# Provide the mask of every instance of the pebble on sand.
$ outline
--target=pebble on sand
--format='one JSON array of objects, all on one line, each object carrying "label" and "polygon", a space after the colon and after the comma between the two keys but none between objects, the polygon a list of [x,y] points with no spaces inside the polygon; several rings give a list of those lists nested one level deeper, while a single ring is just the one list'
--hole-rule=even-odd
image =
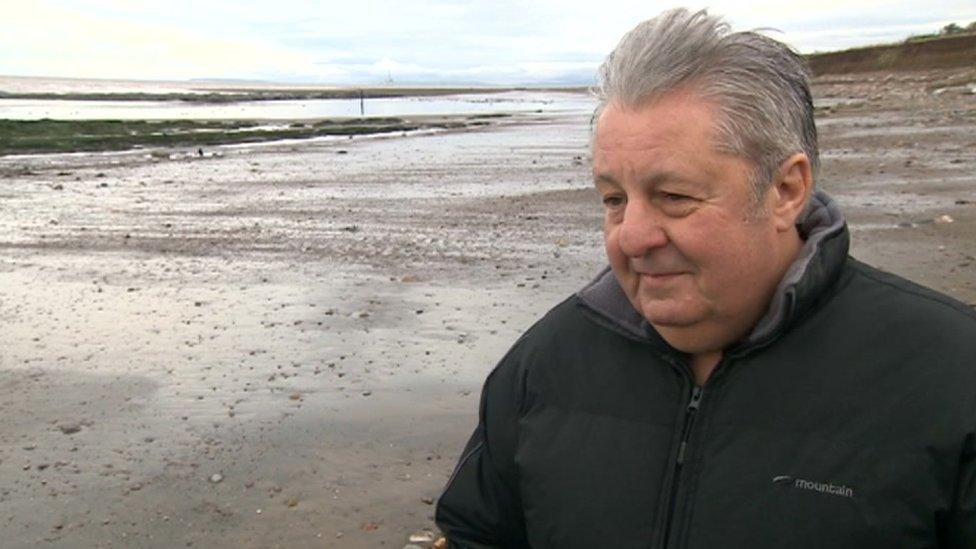
[{"label": "pebble on sand", "polygon": [[435,538],[433,532],[426,530],[410,534],[409,541],[411,543],[432,543]]},{"label": "pebble on sand", "polygon": [[78,422],[70,422],[68,423],[62,423],[57,426],[60,431],[64,434],[69,435],[74,434],[80,432],[82,428],[82,424]]}]

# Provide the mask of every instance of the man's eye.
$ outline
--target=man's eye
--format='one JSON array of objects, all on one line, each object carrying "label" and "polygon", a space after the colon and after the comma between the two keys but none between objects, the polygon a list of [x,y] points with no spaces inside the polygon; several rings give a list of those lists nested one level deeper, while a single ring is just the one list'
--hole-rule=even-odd
[{"label": "man's eye", "polygon": [[605,196],[602,200],[604,206],[612,208],[613,207],[617,207],[623,203],[623,199],[618,196]]},{"label": "man's eye", "polygon": [[662,212],[669,216],[678,217],[682,217],[691,213],[697,207],[697,200],[691,196],[680,194],[666,192],[662,192],[658,194],[657,203]]}]

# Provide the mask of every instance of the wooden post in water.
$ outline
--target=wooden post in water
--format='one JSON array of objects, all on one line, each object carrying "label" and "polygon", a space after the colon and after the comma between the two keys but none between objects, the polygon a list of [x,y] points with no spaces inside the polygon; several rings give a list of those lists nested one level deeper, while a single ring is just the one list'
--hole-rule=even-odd
[{"label": "wooden post in water", "polygon": [[360,105],[361,117],[364,117],[365,113],[364,112],[364,99],[365,97],[364,90],[360,89]]}]

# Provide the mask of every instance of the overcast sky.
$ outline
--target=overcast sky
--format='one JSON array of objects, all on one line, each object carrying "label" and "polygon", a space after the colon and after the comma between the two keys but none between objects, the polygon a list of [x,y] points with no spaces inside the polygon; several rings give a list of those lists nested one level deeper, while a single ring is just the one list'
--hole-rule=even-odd
[{"label": "overcast sky", "polygon": [[[652,1],[589,0],[487,1],[421,0],[272,1],[142,0],[0,0],[0,75],[182,80],[187,79],[236,79],[333,84],[420,83],[483,83],[488,84],[591,83],[598,63],[628,29],[674,4]],[[909,35],[932,32],[951,22],[966,24],[976,19],[976,3],[972,0],[822,0],[799,2],[776,0],[731,0],[686,4],[692,8],[708,7],[712,13],[725,16],[736,30],[774,27],[770,34],[805,53],[899,40]]]}]

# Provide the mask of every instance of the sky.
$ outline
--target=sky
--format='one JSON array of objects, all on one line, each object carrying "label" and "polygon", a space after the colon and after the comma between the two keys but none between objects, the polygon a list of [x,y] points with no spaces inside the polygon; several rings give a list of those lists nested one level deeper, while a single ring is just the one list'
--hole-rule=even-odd
[{"label": "sky", "polygon": [[[430,0],[257,1],[253,0],[98,0],[0,0],[0,75],[161,80],[242,80],[343,85],[480,84],[491,85],[592,84],[600,62],[627,30],[675,4],[654,1],[594,0],[482,1]],[[972,0],[823,0],[799,2],[776,0],[726,0],[684,5],[725,17],[735,30],[772,29],[764,32],[806,53],[902,40],[909,35],[935,32],[948,23],[967,24],[976,19],[976,3]]]}]

